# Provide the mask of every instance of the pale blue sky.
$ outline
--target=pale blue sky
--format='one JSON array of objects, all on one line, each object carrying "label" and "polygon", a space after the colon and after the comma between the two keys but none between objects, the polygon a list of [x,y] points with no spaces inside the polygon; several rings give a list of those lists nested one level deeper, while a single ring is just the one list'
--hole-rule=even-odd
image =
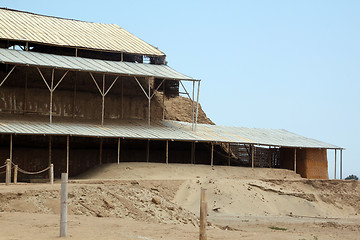
[{"label": "pale blue sky", "polygon": [[[202,80],[200,98],[200,102],[208,115],[216,124],[221,125],[268,128],[282,128],[304,136],[313,138],[347,148],[344,152],[344,177],[353,174],[360,176],[360,159],[359,152],[360,126],[360,1],[321,1],[317,0],[301,1],[193,1],[68,1],[32,1],[0,0],[0,6],[55,16],[104,23],[115,23],[167,53],[168,65],[185,74]],[[334,151],[328,151],[329,169],[330,179],[334,174]]]}]

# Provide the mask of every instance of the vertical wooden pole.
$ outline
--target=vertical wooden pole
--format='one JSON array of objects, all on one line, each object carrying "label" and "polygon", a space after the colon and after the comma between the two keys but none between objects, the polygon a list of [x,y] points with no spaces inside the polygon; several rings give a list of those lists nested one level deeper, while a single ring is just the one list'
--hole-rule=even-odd
[{"label": "vertical wooden pole", "polygon": [[197,102],[196,111],[195,126],[195,131],[197,127],[198,118],[199,102],[200,85],[200,81],[198,81],[197,97]]},{"label": "vertical wooden pole", "polygon": [[166,79],[163,83],[163,100],[162,98],[163,101],[162,118],[164,121],[165,117],[165,85]]},{"label": "vertical wooden pole", "polygon": [[269,160],[269,168],[272,168],[272,150],[271,146],[267,147],[269,148],[268,156]]},{"label": "vertical wooden pole", "polygon": [[52,69],[51,83],[50,92],[50,99],[49,114],[49,119],[51,125],[52,123],[52,114],[53,110],[52,112],[53,106],[53,91],[54,75],[54,69]]},{"label": "vertical wooden pole", "polygon": [[207,224],[207,210],[206,193],[206,189],[202,188],[201,187],[200,205],[200,219],[199,236],[199,240],[207,240],[206,228]]},{"label": "vertical wooden pole", "polygon": [[194,130],[194,95],[195,87],[195,83],[193,80],[193,84],[192,99],[192,130]]},{"label": "vertical wooden pole", "polygon": [[148,163],[149,161],[149,154],[150,148],[149,150],[150,146],[149,147],[150,140],[147,141],[146,150],[146,158]]},{"label": "vertical wooden pole", "polygon": [[124,80],[122,77],[121,82],[121,117],[123,120],[124,116],[124,100],[123,85]]},{"label": "vertical wooden pole", "polygon": [[69,174],[69,136],[67,136],[67,153],[66,160],[67,158],[66,169],[66,173]]},{"label": "vertical wooden pole", "polygon": [[102,157],[103,153],[102,155],[103,149],[103,140],[101,136],[100,138],[100,142],[99,157],[99,165],[102,165]]},{"label": "vertical wooden pole", "polygon": [[117,154],[118,152],[117,157],[117,162],[119,165],[120,159],[120,138],[118,138],[118,150]]},{"label": "vertical wooden pole", "polygon": [[6,182],[5,180],[6,185],[9,185],[11,182],[11,161],[12,160],[8,159],[6,161]]},{"label": "vertical wooden pole", "polygon": [[50,184],[54,184],[54,168],[53,164],[50,164],[50,174],[49,178],[50,180]]},{"label": "vertical wooden pole", "polygon": [[344,150],[340,149],[340,179],[344,179],[342,177],[342,163],[343,165],[342,160],[342,155],[343,151]]},{"label": "vertical wooden pole", "polygon": [[151,111],[150,107],[151,109],[151,96],[150,98],[151,91],[150,93],[151,89],[150,82],[150,76],[148,79],[148,124],[150,127],[150,122],[151,120],[150,119]]},{"label": "vertical wooden pole", "polygon": [[121,62],[123,62],[123,52],[121,52]]},{"label": "vertical wooden pole", "polygon": [[334,179],[337,179],[336,175],[337,171],[337,149],[335,149],[335,166],[334,175]]},{"label": "vertical wooden pole", "polygon": [[169,151],[168,144],[168,140],[166,140],[166,164],[168,164],[169,156]]},{"label": "vertical wooden pole", "polygon": [[25,76],[25,82],[24,97],[23,112],[23,114],[25,114],[27,107],[27,93],[28,77],[28,67],[26,67]]},{"label": "vertical wooden pole", "polygon": [[228,166],[230,166],[231,154],[230,142],[229,144],[228,142]]},{"label": "vertical wooden pole", "polygon": [[211,146],[211,166],[213,166],[213,162],[214,152],[214,144],[212,141]]},{"label": "vertical wooden pole", "polygon": [[297,170],[297,158],[296,153],[297,155],[297,150],[295,147],[294,152],[294,171],[296,174]]},{"label": "vertical wooden pole", "polygon": [[68,194],[68,173],[62,173],[61,178],[61,202],[60,229],[60,237],[66,237],[67,233],[67,206],[68,200],[67,202]]},{"label": "vertical wooden pole", "polygon": [[102,95],[101,93],[102,97],[102,111],[101,122],[101,126],[105,125],[104,124],[104,109],[105,105],[104,105],[105,89],[105,74],[103,74],[103,80]]},{"label": "vertical wooden pole", "polygon": [[17,184],[18,170],[18,165],[15,165],[14,168],[14,182],[13,180],[14,184]]},{"label": "vertical wooden pole", "polygon": [[251,154],[252,168],[254,168],[254,153],[255,149],[254,145],[251,145]]},{"label": "vertical wooden pole", "polygon": [[14,135],[10,134],[10,154],[9,152],[10,158],[9,157],[10,161],[11,163],[13,159],[13,136]]},{"label": "vertical wooden pole", "polygon": [[49,166],[52,162],[52,136],[49,136],[49,153],[48,160]]},{"label": "vertical wooden pole", "polygon": [[195,142],[192,142],[191,147],[191,164],[195,164]]},{"label": "vertical wooden pole", "polygon": [[74,86],[73,101],[73,116],[71,117],[75,118],[76,112],[76,94],[77,82],[78,74],[79,73],[75,72]]}]

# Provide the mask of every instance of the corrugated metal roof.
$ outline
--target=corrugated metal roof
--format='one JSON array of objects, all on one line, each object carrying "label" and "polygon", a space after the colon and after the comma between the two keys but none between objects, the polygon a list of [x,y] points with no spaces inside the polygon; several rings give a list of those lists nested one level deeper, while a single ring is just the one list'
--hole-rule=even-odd
[{"label": "corrugated metal roof", "polygon": [[53,45],[69,47],[75,47],[108,51],[113,51],[146,55],[159,56],[165,56],[165,54],[156,48],[142,40],[115,24],[110,24],[94,23],[68,19],[47,16],[24,12],[8,9],[0,8],[0,39],[25,41]]},{"label": "corrugated metal roof", "polygon": [[146,123],[140,122],[129,122],[118,125],[106,125],[102,127],[100,125],[77,123],[55,123],[51,124],[42,122],[3,120],[0,123],[0,133],[5,134],[22,134],[45,135],[64,135],[79,136],[102,137],[115,137],[139,139],[187,141],[209,142],[238,143],[288,147],[312,148],[341,149],[337,146],[301,136],[281,129],[259,129],[253,128],[231,127],[202,124],[198,124],[196,131],[191,130],[191,123],[172,121],[163,121],[148,127]]},{"label": "corrugated metal roof", "polygon": [[79,71],[94,72],[113,74],[137,76],[146,76],[169,79],[186,80],[194,80],[194,79],[178,72],[166,65],[160,65],[136,63],[93,59],[68,56],[64,56],[49,54],[26,51],[3,49],[0,48],[0,62],[5,63],[33,66],[57,68]]}]

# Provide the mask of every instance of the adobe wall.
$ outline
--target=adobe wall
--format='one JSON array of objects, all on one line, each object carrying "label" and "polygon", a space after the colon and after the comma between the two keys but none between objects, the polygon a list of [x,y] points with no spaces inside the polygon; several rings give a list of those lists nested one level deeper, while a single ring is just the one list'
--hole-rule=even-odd
[{"label": "adobe wall", "polygon": [[[301,149],[297,149],[296,153],[297,173],[301,175],[302,177],[312,179],[328,179],[328,170],[327,153],[327,149],[307,148],[303,148]],[[280,167],[285,169],[294,170],[294,148],[280,148]]]}]

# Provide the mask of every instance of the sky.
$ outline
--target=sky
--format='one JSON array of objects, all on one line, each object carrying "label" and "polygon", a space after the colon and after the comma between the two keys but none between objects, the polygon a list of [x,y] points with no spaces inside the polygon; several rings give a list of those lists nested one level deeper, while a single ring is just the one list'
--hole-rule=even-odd
[{"label": "sky", "polygon": [[[0,6],[47,15],[103,23],[115,23],[166,53],[168,65],[180,72],[197,79],[201,79],[200,103],[207,114],[217,125],[264,128],[279,128],[345,148],[343,152],[343,177],[353,174],[360,176],[360,129],[360,1],[305,0],[291,1],[286,0],[220,1],[185,0],[179,1],[91,1],[73,1],[63,0],[59,1],[39,0],[26,1],[10,0],[0,0]],[[328,150],[329,178],[334,178],[334,150]],[[336,174],[339,178],[339,160]]]}]

